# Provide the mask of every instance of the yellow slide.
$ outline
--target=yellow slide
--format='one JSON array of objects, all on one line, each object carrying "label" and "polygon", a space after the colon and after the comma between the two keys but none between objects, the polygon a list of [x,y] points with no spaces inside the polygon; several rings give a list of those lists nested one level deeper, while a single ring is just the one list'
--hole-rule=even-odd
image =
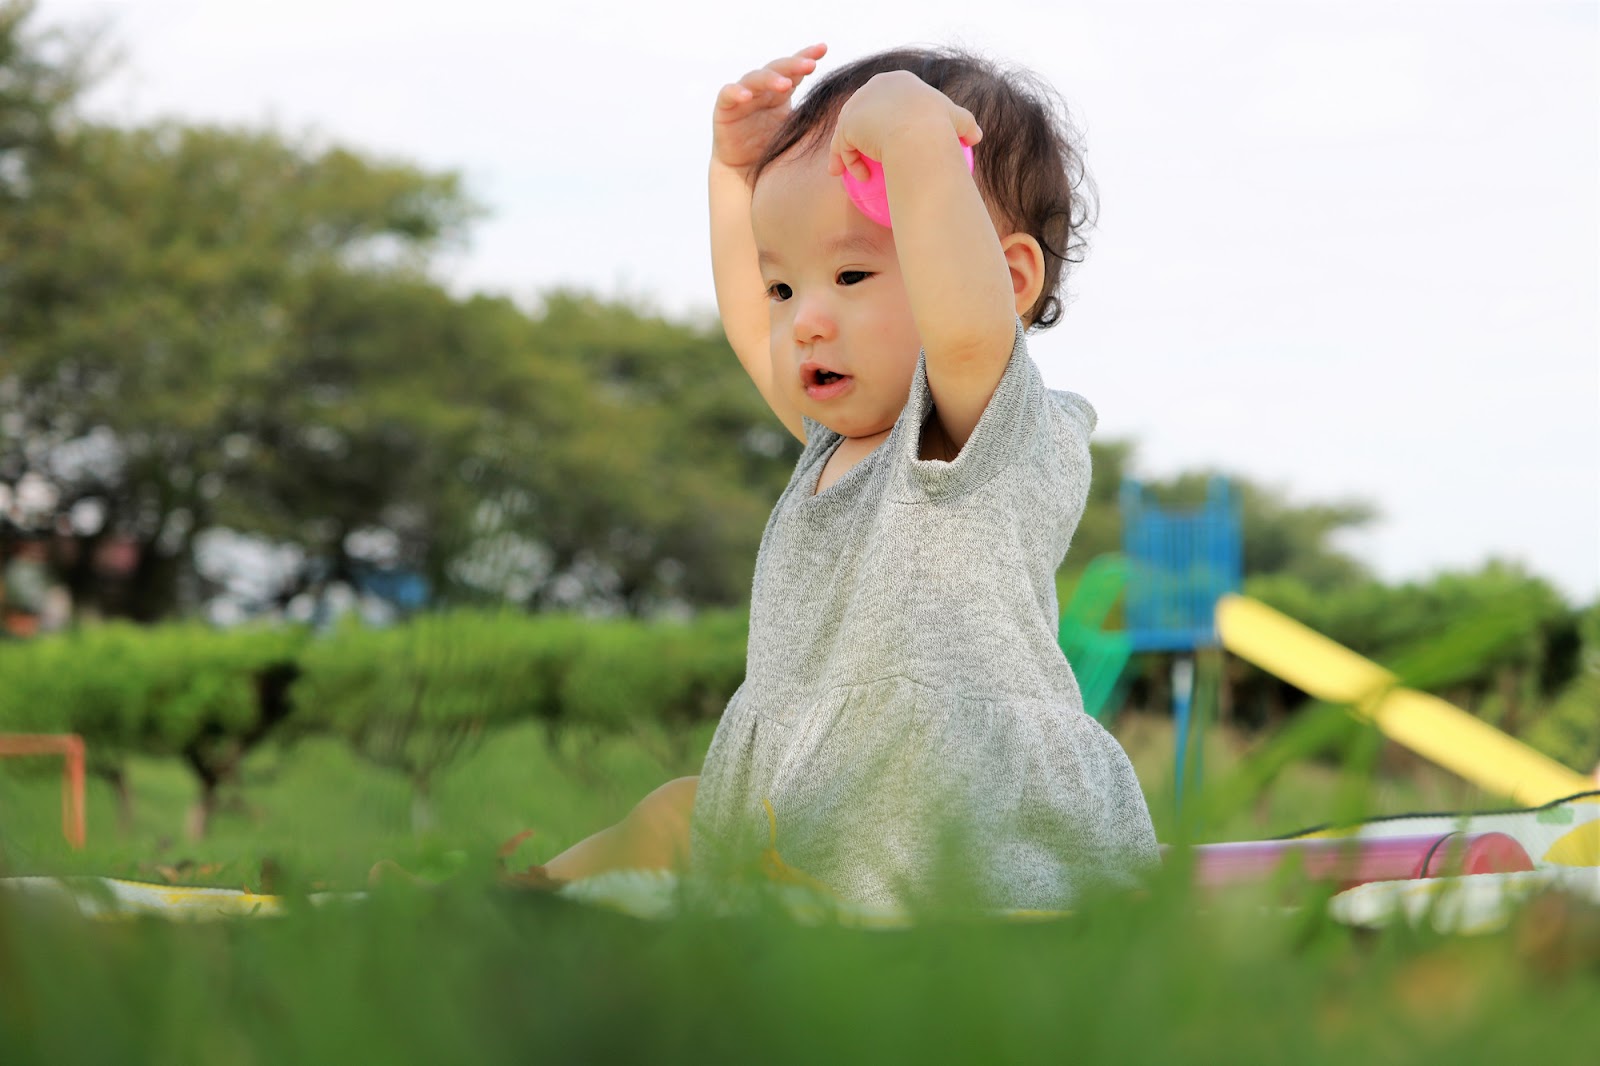
[{"label": "yellow slide", "polygon": [[1230,595],[1220,598],[1216,612],[1217,628],[1226,649],[1322,701],[1350,705],[1354,712],[1373,721],[1387,737],[1486,790],[1534,806],[1596,788],[1595,783],[1438,697],[1399,687],[1399,678],[1385,669],[1260,602],[1244,596]]}]

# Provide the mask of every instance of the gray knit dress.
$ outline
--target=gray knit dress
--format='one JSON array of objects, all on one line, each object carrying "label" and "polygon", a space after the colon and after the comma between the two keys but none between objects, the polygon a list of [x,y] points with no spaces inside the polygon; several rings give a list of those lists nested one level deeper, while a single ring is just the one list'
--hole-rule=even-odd
[{"label": "gray knit dress", "polygon": [[993,908],[1063,907],[1086,886],[1128,884],[1157,859],[1156,840],[1140,786],[1122,748],[1083,708],[1078,684],[1056,641],[1058,609],[1054,578],[1083,510],[1090,481],[1089,437],[1097,416],[1083,397],[1045,389],[1019,324],[1009,364],[977,427],[955,461],[919,460],[919,432],[933,405],[921,359],[908,402],[886,441],[822,493],[814,492],[824,466],[842,437],[807,418],[806,446],[762,536],[754,578],[745,679],[723,712],[700,775],[693,820],[692,854],[695,867],[751,857],[769,844],[769,802],[781,858],[853,903],[898,906],[914,902],[953,869]]}]

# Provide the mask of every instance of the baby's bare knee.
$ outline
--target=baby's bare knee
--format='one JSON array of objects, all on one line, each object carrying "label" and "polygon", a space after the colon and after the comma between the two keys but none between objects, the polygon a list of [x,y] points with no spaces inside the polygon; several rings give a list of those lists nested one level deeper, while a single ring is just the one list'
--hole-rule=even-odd
[{"label": "baby's bare knee", "polygon": [[656,866],[680,866],[688,854],[690,828],[697,778],[687,777],[671,781],[659,787],[638,803],[625,820],[626,831],[635,854],[642,860]]},{"label": "baby's bare knee", "polygon": [[697,782],[696,777],[686,777],[670,781],[654,790],[638,803],[629,817],[653,828],[670,832],[680,828],[686,832],[692,812]]}]

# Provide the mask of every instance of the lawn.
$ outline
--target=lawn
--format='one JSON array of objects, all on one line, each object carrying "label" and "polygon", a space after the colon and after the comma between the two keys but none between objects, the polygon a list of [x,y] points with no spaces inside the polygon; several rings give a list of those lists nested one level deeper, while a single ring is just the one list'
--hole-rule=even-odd
[{"label": "lawn", "polygon": [[[134,764],[135,824],[121,833],[110,789],[90,786],[90,847],[75,855],[58,838],[58,785],[50,774],[0,762],[0,867],[10,874],[89,872],[158,881],[281,889],[292,902],[286,917],[191,925],[152,920],[96,922],[0,896],[0,1063],[367,1063],[1004,1061],[1387,1063],[1391,1061],[1591,1063],[1600,1040],[1600,924],[1591,913],[1541,907],[1498,936],[1453,939],[1401,928],[1373,934],[1330,924],[1310,893],[1293,902],[1261,895],[1197,901],[1181,884],[1160,882],[1142,897],[1095,901],[1068,919],[1015,925],[950,917],[896,932],[799,925],[773,913],[650,923],[494,884],[496,845],[526,827],[536,831],[519,856],[535,862],[620,815],[656,783],[696,769],[710,732],[552,742],[533,727],[496,734],[441,775],[425,810],[398,776],[353,760],[338,744],[317,741],[252,757],[241,789],[199,843],[179,832],[194,786],[176,764]],[[1212,840],[1268,836],[1322,821],[1353,785],[1337,766],[1305,761],[1197,836]],[[1384,773],[1359,781],[1372,813],[1473,805],[1482,799],[1387,754]],[[1129,715],[1118,726],[1147,787],[1164,840],[1173,833],[1170,732],[1159,719]],[[312,908],[299,900],[302,889],[364,887],[369,866],[384,857],[437,879],[437,886],[387,885],[356,904]],[[1237,773],[1244,740],[1218,731],[1206,749],[1206,778],[1220,788]]]}]

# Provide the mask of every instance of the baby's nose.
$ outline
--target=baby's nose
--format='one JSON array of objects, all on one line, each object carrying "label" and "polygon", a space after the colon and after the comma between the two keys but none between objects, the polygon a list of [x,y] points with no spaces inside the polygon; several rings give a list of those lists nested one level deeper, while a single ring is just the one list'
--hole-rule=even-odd
[{"label": "baby's nose", "polygon": [[836,330],[836,325],[834,317],[826,299],[816,294],[796,298],[798,302],[795,313],[794,324],[796,340],[802,343],[811,343],[832,338]]}]

